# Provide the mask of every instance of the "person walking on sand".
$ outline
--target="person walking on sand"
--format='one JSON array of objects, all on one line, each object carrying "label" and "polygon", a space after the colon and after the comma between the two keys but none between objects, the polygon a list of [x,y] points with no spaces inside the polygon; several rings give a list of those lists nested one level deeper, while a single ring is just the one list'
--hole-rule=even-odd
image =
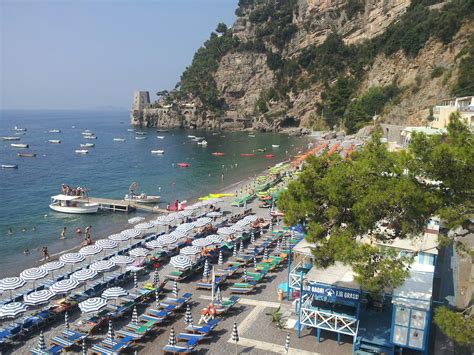
[{"label": "person walking on sand", "polygon": [[60,239],[65,239],[66,237],[66,235],[67,227],[63,227],[63,228],[60,235]]},{"label": "person walking on sand", "polygon": [[43,257],[44,260],[49,260],[50,258],[48,249],[45,245],[42,249]]}]

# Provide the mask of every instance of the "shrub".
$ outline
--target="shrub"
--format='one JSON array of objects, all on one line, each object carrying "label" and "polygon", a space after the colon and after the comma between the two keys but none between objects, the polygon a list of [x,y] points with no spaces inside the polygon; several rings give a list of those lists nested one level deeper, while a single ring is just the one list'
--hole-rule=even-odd
[{"label": "shrub", "polygon": [[431,79],[439,77],[444,73],[445,69],[446,68],[442,67],[439,66],[434,68],[433,69],[431,73]]}]

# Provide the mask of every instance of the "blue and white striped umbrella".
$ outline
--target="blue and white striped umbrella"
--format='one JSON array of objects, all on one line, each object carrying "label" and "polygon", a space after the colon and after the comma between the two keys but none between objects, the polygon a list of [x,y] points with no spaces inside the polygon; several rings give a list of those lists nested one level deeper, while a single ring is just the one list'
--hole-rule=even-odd
[{"label": "blue and white striped umbrella", "polygon": [[239,339],[237,323],[234,321],[233,325],[232,336],[232,340],[236,345],[239,341]]},{"label": "blue and white striped umbrella", "polygon": [[222,215],[222,213],[220,212],[213,211],[206,214],[207,217],[215,218],[223,216]]},{"label": "blue and white striped umbrella", "polygon": [[205,279],[209,278],[210,273],[210,269],[208,259],[205,260],[205,261],[203,273],[203,278]]},{"label": "blue and white striped umbrella", "polygon": [[83,313],[89,313],[96,312],[103,308],[107,305],[107,301],[103,298],[99,297],[93,297],[79,303],[79,307]]},{"label": "blue and white striped umbrella", "polygon": [[128,293],[126,290],[121,287],[112,287],[107,289],[102,293],[102,297],[106,299],[112,299],[122,297],[127,295]]},{"label": "blue and white striped umbrella", "polygon": [[212,219],[208,217],[203,217],[196,220],[195,225],[197,227],[201,227],[206,225],[212,222]]},{"label": "blue and white striped umbrella", "polygon": [[256,221],[259,218],[255,215],[249,215],[243,218],[243,219],[251,223]]},{"label": "blue and white striped umbrella", "polygon": [[20,302],[12,302],[5,305],[0,306],[0,318],[14,318],[23,313],[28,310],[27,309],[26,305]]},{"label": "blue and white striped umbrella", "polygon": [[181,218],[183,217],[187,217],[193,215],[194,211],[192,210],[186,210],[178,212],[178,216]]},{"label": "blue and white striped umbrella", "polygon": [[177,281],[174,281],[173,286],[172,292],[174,297],[177,298],[178,298],[179,288],[178,290],[178,285]]},{"label": "blue and white striped umbrella", "polygon": [[145,232],[151,229],[155,228],[156,227],[152,224],[148,222],[143,222],[145,223],[141,223],[134,226],[134,229],[138,230],[142,232]]},{"label": "blue and white striped umbrella", "polygon": [[153,241],[146,242],[145,245],[147,248],[154,249],[163,247],[163,243],[158,240],[151,240]]},{"label": "blue and white striped umbrella", "polygon": [[115,241],[108,239],[100,239],[95,242],[95,245],[100,247],[103,249],[113,249],[117,247],[118,245],[119,244]]},{"label": "blue and white striped umbrella", "polygon": [[170,264],[174,267],[178,269],[186,269],[192,266],[192,260],[187,257],[183,255],[177,255],[170,258]]},{"label": "blue and white striped umbrella", "polygon": [[176,344],[176,337],[174,327],[172,327],[170,331],[170,333],[168,341],[168,345],[173,346],[177,345]]},{"label": "blue and white striped umbrella", "polygon": [[45,277],[49,273],[45,270],[41,268],[33,267],[35,268],[30,268],[25,270],[20,273],[20,278],[21,278],[26,281],[32,281]]},{"label": "blue and white striped umbrella", "polygon": [[237,257],[238,253],[237,252],[237,245],[235,242],[233,245],[233,257]]},{"label": "blue and white striped umbrella", "polygon": [[251,244],[254,244],[256,240],[255,239],[255,234],[253,230],[251,232]]},{"label": "blue and white striped umbrella", "polygon": [[189,303],[188,305],[187,303],[186,308],[186,312],[184,318],[184,323],[187,325],[192,325],[193,323],[193,318]]},{"label": "blue and white striped umbrella", "polygon": [[42,290],[36,291],[24,296],[23,298],[24,300],[24,304],[34,306],[48,302],[51,298],[55,296],[56,294],[50,290],[44,289]]},{"label": "blue and white striped umbrella", "polygon": [[205,237],[205,239],[209,241],[213,244],[221,244],[224,240],[224,239],[221,235],[213,234]]},{"label": "blue and white striped umbrella", "polygon": [[98,275],[97,271],[90,269],[82,269],[73,273],[70,277],[72,279],[74,279],[80,282],[86,281],[92,279]]},{"label": "blue and white striped umbrella", "polygon": [[244,229],[240,226],[238,225],[235,225],[228,227],[235,232],[234,233],[242,232],[243,230]]},{"label": "blue and white striped umbrella", "polygon": [[111,257],[109,260],[115,264],[121,265],[125,265],[133,263],[135,260],[135,259],[129,256],[123,255],[118,255]]},{"label": "blue and white striped umbrella", "polygon": [[217,230],[217,234],[224,235],[230,235],[235,234],[235,231],[229,227],[222,227]]},{"label": "blue and white striped umbrella", "polygon": [[135,325],[138,325],[139,320],[138,318],[138,314],[136,306],[135,305],[133,309],[131,323]]},{"label": "blue and white striped umbrella", "polygon": [[133,224],[141,222],[146,219],[143,217],[134,217],[128,220],[129,225],[130,224]]},{"label": "blue and white striped umbrella", "polygon": [[242,254],[244,253],[244,245],[243,240],[240,240],[239,253]]},{"label": "blue and white striped umbrella", "polygon": [[63,267],[64,267],[65,264],[63,262],[59,261],[51,261],[53,262],[49,262],[42,265],[39,267],[49,272],[50,271],[58,270],[59,269]]},{"label": "blue and white striped umbrella", "polygon": [[9,291],[14,290],[21,287],[25,285],[26,281],[19,277],[6,277],[8,278],[1,279],[0,282],[0,290],[3,291]]},{"label": "blue and white striped umbrella", "polygon": [[77,253],[68,253],[61,255],[59,259],[61,262],[69,264],[75,264],[84,261],[85,258],[84,255]]},{"label": "blue and white striped umbrella", "polygon": [[190,223],[185,223],[181,224],[176,227],[176,230],[181,232],[186,233],[190,231],[197,226],[194,224],[196,223],[192,222]]},{"label": "blue and white striped umbrella", "polygon": [[197,204],[193,204],[185,207],[184,210],[195,210],[201,208],[201,206],[196,203]]},{"label": "blue and white striped umbrella", "polygon": [[38,340],[38,344],[36,348],[35,349],[38,353],[42,354],[46,354],[48,353],[46,345],[43,331],[40,331],[40,334]]},{"label": "blue and white striped umbrella", "polygon": [[223,263],[223,256],[222,249],[220,249],[219,252],[218,261],[218,265],[223,265],[224,261]]},{"label": "blue and white striped umbrella", "polygon": [[180,254],[183,255],[195,255],[200,253],[201,249],[195,246],[186,246],[180,250]]},{"label": "blue and white striped umbrella", "polygon": [[157,238],[157,242],[158,241],[164,245],[167,245],[176,243],[178,239],[177,237],[173,235],[168,234],[166,235],[162,235]]},{"label": "blue and white striped umbrella", "polygon": [[49,288],[51,291],[57,294],[63,294],[68,292],[74,289],[79,286],[79,282],[75,279],[65,279],[55,283],[51,286]]},{"label": "blue and white striped umbrella", "polygon": [[100,260],[102,261],[98,261],[91,264],[89,268],[98,272],[102,272],[107,271],[113,268],[115,265],[116,264],[109,260]]},{"label": "blue and white striped umbrella", "polygon": [[257,259],[255,255],[254,254],[253,260],[254,268],[257,269]]},{"label": "blue and white striped umbrella", "polygon": [[201,248],[206,247],[213,244],[212,241],[211,241],[206,238],[200,238],[192,241],[192,245],[196,247]]},{"label": "blue and white striped umbrella", "polygon": [[69,330],[70,329],[69,320],[68,312],[66,311],[64,315],[65,327],[65,329]]},{"label": "blue and white striped umbrella", "polygon": [[264,260],[267,260],[269,257],[268,250],[266,247],[264,250],[264,254],[263,256]]},{"label": "blue and white striped umbrella", "polygon": [[215,303],[220,304],[222,304],[222,296],[219,286],[217,286],[217,289],[215,295]]},{"label": "blue and white striped umbrella", "polygon": [[159,273],[157,269],[154,270],[153,283],[153,287],[157,287],[160,281],[159,274]]},{"label": "blue and white striped umbrella", "polygon": [[168,234],[170,236],[178,238],[176,239],[186,238],[187,236],[187,234],[181,231],[175,230]]},{"label": "blue and white striped umbrella", "polygon": [[140,236],[141,236],[142,232],[140,230],[134,229],[128,229],[123,231],[119,234],[126,236],[128,236],[130,238],[136,238]]},{"label": "blue and white striped umbrella", "polygon": [[103,250],[102,249],[100,246],[96,245],[89,245],[84,247],[79,250],[79,254],[86,256],[94,255],[99,253]]},{"label": "blue and white striped umbrella", "polygon": [[138,247],[139,248],[135,248],[129,251],[129,255],[136,257],[145,257],[150,254],[150,252],[149,250],[144,248]]},{"label": "blue and white striped umbrella", "polygon": [[243,268],[243,276],[244,282],[247,282],[248,276],[247,269],[245,265]]},{"label": "blue and white striped umbrella", "polygon": [[107,338],[108,340],[113,341],[114,339],[114,334],[115,336],[113,326],[112,319],[109,319],[109,323],[108,327]]},{"label": "blue and white striped umbrella", "polygon": [[108,235],[108,239],[113,241],[120,242],[127,241],[131,239],[132,237],[128,235],[123,235],[120,233],[118,234],[113,234],[109,236]]},{"label": "blue and white striped umbrella", "polygon": [[284,349],[285,349],[285,353],[288,353],[289,352],[290,340],[290,333],[287,333],[287,337],[286,337]]}]

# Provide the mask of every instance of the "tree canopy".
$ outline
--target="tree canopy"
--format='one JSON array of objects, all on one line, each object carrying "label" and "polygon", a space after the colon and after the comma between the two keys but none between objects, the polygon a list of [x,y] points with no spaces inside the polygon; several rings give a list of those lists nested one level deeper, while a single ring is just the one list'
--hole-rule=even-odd
[{"label": "tree canopy", "polygon": [[[408,268],[411,263],[410,256],[400,257],[390,249],[379,247],[376,242],[390,243],[396,238],[412,238],[423,232],[429,218],[438,214],[446,220],[447,226],[454,226],[473,216],[474,166],[474,150],[472,146],[472,132],[454,116],[445,135],[429,136],[415,133],[409,150],[389,153],[376,134],[365,147],[351,155],[350,159],[344,159],[337,155],[310,156],[299,178],[288,185],[288,189],[280,197],[278,205],[285,214],[285,222],[291,226],[305,220],[307,224],[307,239],[315,244],[313,251],[315,262],[319,267],[327,267],[339,261],[352,266],[362,287],[370,293],[380,293],[386,288],[392,288],[401,285],[408,274]],[[359,243],[362,236],[370,243]]]}]

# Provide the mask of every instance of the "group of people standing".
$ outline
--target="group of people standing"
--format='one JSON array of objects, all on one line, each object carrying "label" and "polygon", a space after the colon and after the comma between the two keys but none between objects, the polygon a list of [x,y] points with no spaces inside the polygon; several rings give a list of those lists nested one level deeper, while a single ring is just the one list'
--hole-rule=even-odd
[{"label": "group of people standing", "polygon": [[73,188],[66,184],[61,184],[61,194],[65,195],[74,196],[85,196],[85,189],[81,187]]}]

